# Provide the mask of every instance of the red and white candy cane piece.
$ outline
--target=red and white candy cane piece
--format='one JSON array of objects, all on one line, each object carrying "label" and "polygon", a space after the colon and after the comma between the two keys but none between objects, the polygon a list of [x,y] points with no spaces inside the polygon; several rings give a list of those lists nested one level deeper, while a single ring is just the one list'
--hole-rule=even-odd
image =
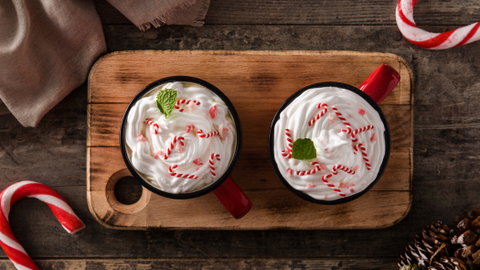
[{"label": "red and white candy cane piece", "polygon": [[352,140],[354,143],[358,142],[358,138],[356,138],[356,135],[362,132],[373,129],[375,127],[372,125],[366,125],[368,126],[363,127],[352,132]]},{"label": "red and white candy cane piece", "polygon": [[209,160],[209,165],[212,177],[215,177],[216,175],[215,171],[214,162],[215,159],[219,161],[220,161],[220,155],[218,154],[212,153]]},{"label": "red and white candy cane piece", "polygon": [[335,113],[337,116],[347,128],[348,129],[343,129],[340,131],[348,133],[349,135],[352,132],[351,125],[347,120],[338,110],[336,107],[332,107],[332,109]]},{"label": "red and white candy cane piece", "polygon": [[321,117],[328,111],[327,107],[328,105],[324,103],[319,103],[317,106],[318,109],[321,109],[323,106],[323,110],[318,114],[313,119],[309,121],[308,125],[311,126]]},{"label": "red and white candy cane piece", "polygon": [[201,103],[200,101],[192,100],[179,99],[174,106],[177,109],[181,112],[182,112],[185,110],[179,106],[183,104],[189,105],[188,104],[192,103],[198,106],[202,104]]},{"label": "red and white candy cane piece", "polygon": [[292,153],[288,151],[284,150],[282,150],[282,154],[281,155],[286,158],[288,159],[292,157]]},{"label": "red and white candy cane piece", "polygon": [[173,165],[169,167],[168,171],[171,176],[173,176],[181,178],[198,179],[198,176],[191,174],[184,174],[174,173],[176,172],[172,171],[178,167],[178,165]]},{"label": "red and white candy cane piece", "polygon": [[286,140],[287,142],[287,147],[286,151],[291,153],[292,151],[293,142],[291,134],[289,129],[285,129]]},{"label": "red and white candy cane piece", "polygon": [[157,134],[158,134],[159,127],[158,124],[151,120],[147,120],[149,119],[145,120],[145,124],[146,122],[147,124],[152,126],[154,129],[154,133]]},{"label": "red and white candy cane piece", "polygon": [[172,150],[175,146],[178,141],[183,147],[184,145],[184,137],[178,136],[180,137],[175,136],[170,144],[170,145],[167,149],[164,156],[164,159],[167,160],[169,155],[171,154]]},{"label": "red and white candy cane piece", "polygon": [[304,171],[297,171],[296,174],[300,176],[309,175],[316,173],[316,172],[321,171],[321,166],[319,162],[312,162],[311,164],[315,166],[315,168],[310,170]]},{"label": "red and white candy cane piece", "polygon": [[358,145],[358,150],[359,148],[361,152],[366,166],[367,168],[367,170],[370,170],[371,169],[371,165],[369,160],[368,157],[366,150],[366,149],[360,142]]},{"label": "red and white candy cane piece", "polygon": [[399,0],[396,11],[396,21],[399,29],[405,38],[413,44],[422,48],[436,50],[446,49],[459,46],[473,42],[480,39],[480,24],[479,22],[462,27],[443,33],[434,33],[426,31],[416,26],[413,16],[413,10],[418,0]]},{"label": "red and white candy cane piece", "polygon": [[1,204],[0,243],[4,251],[13,263],[17,269],[38,269],[38,268],[14,236],[9,223],[8,216],[12,205],[18,200],[25,197],[35,198],[46,203],[52,211],[66,231],[71,234],[75,233],[85,228],[84,224],[75,214],[71,208],[59,194],[45,185],[32,181],[21,181],[6,188],[0,195]]},{"label": "red and white candy cane piece", "polygon": [[334,165],[332,169],[332,173],[325,175],[322,178],[322,182],[325,184],[342,197],[344,197],[347,195],[341,191],[340,188],[335,187],[335,185],[329,182],[328,179],[329,178],[333,176],[338,174],[338,170],[342,170],[350,174],[355,174],[355,171],[345,166],[341,165]]},{"label": "red and white candy cane piece", "polygon": [[203,133],[203,130],[198,130],[197,133],[200,138],[207,138],[219,135],[219,131],[216,131],[208,133]]}]

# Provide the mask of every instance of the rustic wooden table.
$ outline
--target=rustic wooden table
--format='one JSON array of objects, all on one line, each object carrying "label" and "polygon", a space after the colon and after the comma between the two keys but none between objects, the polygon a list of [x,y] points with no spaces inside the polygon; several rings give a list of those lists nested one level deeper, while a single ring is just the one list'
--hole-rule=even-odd
[{"label": "rustic wooden table", "polygon": [[[86,201],[86,159],[87,101],[86,84],[73,92],[48,113],[37,128],[24,128],[10,115],[0,116],[0,170],[2,177],[1,188],[26,178],[48,184],[66,198],[88,227],[77,235],[67,235],[44,203],[31,199],[24,199],[14,205],[9,218],[15,235],[42,269],[104,269],[137,269],[143,267],[161,268],[174,267],[302,269],[306,268],[337,269],[395,269],[398,256],[417,231],[436,219],[450,222],[457,213],[480,202],[477,193],[480,189],[478,164],[480,147],[480,80],[478,74],[480,70],[478,43],[444,51],[429,51],[414,46],[404,39],[396,26],[394,14],[397,0],[377,1],[358,0],[314,1],[213,0],[203,28],[172,26],[141,32],[105,1],[97,0],[97,5],[104,27],[108,51],[155,49],[160,50],[339,50],[385,52],[397,54],[405,59],[413,70],[415,83],[413,204],[410,212],[404,220],[392,227],[380,230],[326,231],[318,230],[296,231],[278,230],[256,231],[182,231],[172,230],[122,231],[108,229],[99,224],[91,215]],[[417,24],[431,31],[445,31],[477,21],[480,7],[476,0],[424,1],[418,3],[415,13]],[[0,268],[14,269],[5,254],[1,252]]]}]

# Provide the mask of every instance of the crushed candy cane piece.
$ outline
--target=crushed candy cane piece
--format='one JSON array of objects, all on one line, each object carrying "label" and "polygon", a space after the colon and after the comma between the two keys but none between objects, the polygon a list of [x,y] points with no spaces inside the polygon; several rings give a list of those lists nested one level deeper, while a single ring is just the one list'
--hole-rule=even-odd
[{"label": "crushed candy cane piece", "polygon": [[226,126],[230,126],[231,125],[230,121],[227,120],[225,124]]},{"label": "crushed candy cane piece", "polygon": [[217,110],[217,106],[215,105],[213,105],[209,110],[210,115],[213,120],[216,116]]},{"label": "crushed candy cane piece", "polygon": [[328,196],[326,195],[324,195],[324,200],[327,200]]},{"label": "crushed candy cane piece", "polygon": [[140,133],[136,136],[137,141],[141,142],[142,141],[147,141],[149,140]]},{"label": "crushed candy cane piece", "polygon": [[195,129],[195,126],[193,125],[186,125],[185,128],[186,132],[189,132]]},{"label": "crushed candy cane piece", "polygon": [[376,133],[373,133],[370,139],[371,142],[375,142],[377,140],[377,136]]},{"label": "crushed candy cane piece", "polygon": [[219,127],[220,136],[223,142],[225,140],[228,134],[229,129],[223,126],[223,125],[222,123]]},{"label": "crushed candy cane piece", "polygon": [[203,165],[203,163],[201,159],[202,158],[198,158],[194,160],[193,159],[193,163],[199,166]]},{"label": "crushed candy cane piece", "polygon": [[330,123],[331,123],[339,118],[338,117],[336,114],[337,113],[329,113],[328,119],[329,117]]},{"label": "crushed candy cane piece", "polygon": [[349,188],[349,184],[347,183],[340,183],[339,188]]},{"label": "crushed candy cane piece", "polygon": [[288,167],[286,171],[287,173],[287,177],[291,177],[293,173],[293,170],[289,168]]},{"label": "crushed candy cane piece", "polygon": [[355,193],[355,191],[353,187],[352,187],[349,189],[351,193]]},{"label": "crushed candy cane piece", "polygon": [[163,151],[159,150],[158,150],[154,152],[154,158],[157,159],[158,159],[158,157],[163,155]]},{"label": "crushed candy cane piece", "polygon": [[314,187],[316,186],[312,183],[310,183],[306,185],[306,189],[309,189]]},{"label": "crushed candy cane piece", "polygon": [[357,171],[359,169],[359,165],[357,165],[352,169],[355,171]]},{"label": "crushed candy cane piece", "polygon": [[366,113],[366,111],[360,108],[357,109],[359,110],[357,110],[360,115],[364,116]]},{"label": "crushed candy cane piece", "polygon": [[182,153],[186,150],[185,149],[181,144],[177,144],[176,143],[175,148],[178,153]]},{"label": "crushed candy cane piece", "polygon": [[189,110],[191,112],[193,112],[195,110],[196,106],[195,102],[190,102],[190,104],[189,102],[187,106]]},{"label": "crushed candy cane piece", "polygon": [[319,163],[320,170],[326,170],[326,164],[324,163]]}]

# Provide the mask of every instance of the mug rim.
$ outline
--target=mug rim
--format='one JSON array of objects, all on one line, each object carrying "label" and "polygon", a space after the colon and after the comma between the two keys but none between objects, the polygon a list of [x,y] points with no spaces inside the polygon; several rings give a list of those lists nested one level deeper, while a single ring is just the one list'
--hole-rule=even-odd
[{"label": "mug rim", "polygon": [[[377,103],[370,97],[367,94],[355,87],[344,83],[336,82],[322,82],[309,85],[297,91],[287,98],[277,111],[270,125],[269,138],[269,142],[268,144],[271,163],[277,176],[281,181],[292,193],[305,200],[313,203],[327,205],[334,205],[348,202],[358,198],[367,192],[376,184],[383,174],[387,166],[391,151],[391,135],[387,120],[383,112]],[[280,115],[283,111],[290,103],[307,90],[315,88],[322,88],[325,87],[336,87],[352,91],[357,94],[370,104],[378,113],[382,122],[383,122],[385,129],[384,133],[385,145],[385,153],[376,178],[363,190],[350,196],[330,201],[316,199],[305,193],[292,187],[288,181],[282,175],[275,160],[274,151],[275,126],[280,118]]]},{"label": "mug rim", "polygon": [[[149,84],[139,91],[130,102],[124,112],[121,122],[119,135],[121,152],[125,164],[134,178],[142,184],[146,188],[152,192],[161,196],[174,199],[188,199],[200,197],[212,191],[221,185],[231,174],[239,159],[242,143],[242,132],[240,119],[232,103],[224,93],[212,84],[201,79],[189,76],[170,76],[155,81]],[[138,173],[128,157],[125,140],[125,128],[128,115],[131,109],[136,103],[140,99],[147,93],[157,87],[164,84],[174,81],[195,83],[204,87],[216,94],[227,106],[229,110],[236,127],[237,139],[232,159],[227,169],[218,180],[202,189],[187,193],[178,193],[178,194],[166,192],[155,186],[138,174]]]}]

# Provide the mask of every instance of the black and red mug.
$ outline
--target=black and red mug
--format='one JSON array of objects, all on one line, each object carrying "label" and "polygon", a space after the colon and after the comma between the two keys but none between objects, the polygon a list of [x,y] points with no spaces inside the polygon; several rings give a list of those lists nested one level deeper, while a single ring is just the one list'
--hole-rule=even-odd
[{"label": "black and red mug", "polygon": [[[235,219],[241,218],[249,212],[252,206],[251,202],[230,176],[239,159],[242,143],[242,131],[240,121],[237,113],[233,105],[224,93],[213,85],[203,80],[197,78],[185,76],[173,76],[154,81],[141,90],[130,102],[125,111],[121,122],[120,133],[120,143],[122,155],[125,163],[132,176],[137,180],[145,187],[154,193],[168,198],[177,199],[188,199],[200,197],[212,191],[222,204]],[[173,82],[181,82],[199,85],[209,90],[219,97],[228,108],[236,130],[236,138],[232,156],[227,169],[217,180],[205,187],[188,193],[173,193],[167,192],[154,185],[139,173],[132,163],[127,150],[126,141],[126,128],[128,116],[133,106],[143,97],[155,88]]]}]

